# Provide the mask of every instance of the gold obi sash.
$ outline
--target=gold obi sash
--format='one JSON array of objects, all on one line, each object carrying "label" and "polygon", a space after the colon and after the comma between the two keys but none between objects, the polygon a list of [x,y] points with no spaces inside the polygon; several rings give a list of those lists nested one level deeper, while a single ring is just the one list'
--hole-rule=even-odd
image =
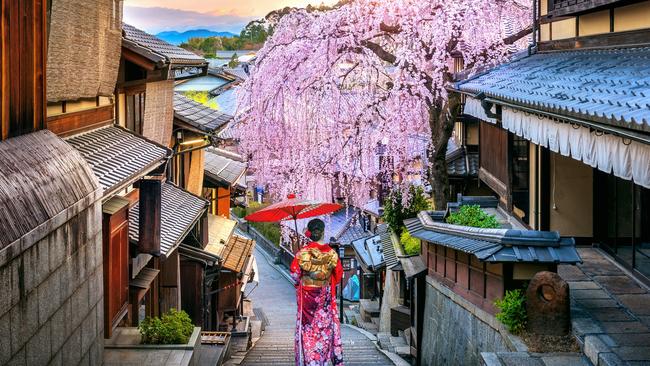
[{"label": "gold obi sash", "polygon": [[325,287],[329,283],[332,273],[338,262],[338,256],[334,250],[330,250],[327,252],[323,252],[316,248],[307,248],[299,251],[298,256],[299,265],[303,272],[302,278],[301,278],[303,286],[310,287]]}]

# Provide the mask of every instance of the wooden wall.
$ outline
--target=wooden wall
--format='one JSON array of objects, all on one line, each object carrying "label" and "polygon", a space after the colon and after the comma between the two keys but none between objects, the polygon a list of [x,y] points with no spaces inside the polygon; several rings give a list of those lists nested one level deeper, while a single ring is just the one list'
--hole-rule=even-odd
[{"label": "wooden wall", "polygon": [[[562,48],[560,49],[647,43],[650,32],[650,0],[640,1],[633,0],[622,2],[604,7],[598,7],[576,16],[551,16],[548,11],[549,0],[541,0],[539,4],[540,24],[539,41],[542,42],[540,49],[544,50]],[[616,33],[620,33],[623,37],[618,37]]]},{"label": "wooden wall", "polygon": [[492,124],[481,121],[479,129],[480,151],[480,168],[479,177],[491,188],[503,198],[507,200],[509,183],[508,160],[508,133],[507,131]]},{"label": "wooden wall", "polygon": [[492,314],[496,312],[493,304],[494,300],[503,296],[505,287],[504,264],[489,264],[481,262],[474,256],[435,244],[427,243],[427,249],[426,258],[429,275],[459,295]]},{"label": "wooden wall", "polygon": [[0,123],[0,140],[24,134],[44,128],[46,115],[45,76],[45,69],[47,41],[46,25],[47,21],[45,0],[1,0],[0,19],[1,46],[0,51],[0,98],[1,102]]}]

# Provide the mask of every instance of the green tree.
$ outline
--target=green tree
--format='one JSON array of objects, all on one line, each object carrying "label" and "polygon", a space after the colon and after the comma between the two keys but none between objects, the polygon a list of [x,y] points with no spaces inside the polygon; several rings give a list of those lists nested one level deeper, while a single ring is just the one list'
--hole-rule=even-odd
[{"label": "green tree", "polygon": [[238,66],[239,62],[238,63],[238,58],[237,53],[234,53],[231,58],[231,59],[228,64],[228,65],[230,68],[234,68]]},{"label": "green tree", "polygon": [[404,226],[403,221],[407,219],[416,217],[419,212],[432,209],[430,200],[426,195],[422,187],[410,186],[408,190],[407,204],[405,207],[403,196],[401,190],[395,190],[390,193],[384,204],[384,209],[383,220],[389,225],[390,229],[396,233],[400,234]]}]

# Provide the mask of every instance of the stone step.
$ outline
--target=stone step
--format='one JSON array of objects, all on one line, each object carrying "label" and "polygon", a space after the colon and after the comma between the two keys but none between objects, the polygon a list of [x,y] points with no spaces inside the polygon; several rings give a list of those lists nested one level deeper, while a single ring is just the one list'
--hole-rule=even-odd
[{"label": "stone step", "polygon": [[380,323],[380,318],[378,317],[372,317],[371,320],[371,322],[379,327]]}]

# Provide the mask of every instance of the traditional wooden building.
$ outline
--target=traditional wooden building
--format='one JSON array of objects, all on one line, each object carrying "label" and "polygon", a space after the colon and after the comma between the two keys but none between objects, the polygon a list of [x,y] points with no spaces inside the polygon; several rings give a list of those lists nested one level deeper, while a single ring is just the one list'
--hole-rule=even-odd
[{"label": "traditional wooden building", "polygon": [[650,1],[567,1],[543,0],[537,3],[536,22],[539,28],[531,51],[502,66],[459,83],[457,88],[466,98],[464,113],[480,120],[480,158],[479,177],[499,196],[502,207],[511,212],[526,226],[534,229],[558,231],[563,235],[574,236],[579,244],[598,245],[608,251],[622,264],[647,282],[650,275],[649,247],[650,242],[650,108],[646,102],[650,91],[649,83]]},{"label": "traditional wooden building", "polygon": [[[0,292],[0,364],[39,364],[60,363],[69,365],[102,363],[104,323],[101,319],[104,303],[102,247],[102,187],[85,158],[59,135],[74,130],[76,124],[86,121],[102,121],[109,118],[98,117],[95,113],[99,105],[109,105],[116,74],[111,67],[111,54],[120,46],[111,29],[121,22],[121,2],[104,1],[82,11],[78,1],[56,0],[52,1],[2,1],[0,8],[0,193]],[[83,25],[84,34],[76,34],[69,24]],[[67,112],[71,114],[63,121],[53,116]],[[77,113],[89,107],[89,114]],[[84,78],[79,77],[80,70],[84,70]]]},{"label": "traditional wooden building", "polygon": [[158,38],[125,23],[122,27],[122,46],[118,80],[116,89],[117,109],[117,119],[120,125],[166,146],[172,146],[174,110],[174,84],[176,79],[188,78],[207,74],[207,61],[199,56],[183,49],[165,42]]},{"label": "traditional wooden building", "polygon": [[217,143],[217,133],[231,121],[232,117],[188,98],[179,93],[174,94],[174,125],[173,148],[175,152],[170,173],[173,181],[196,195],[203,195],[205,156],[205,149]]},{"label": "traditional wooden building", "polygon": [[[498,199],[490,197],[459,197],[458,202],[449,204],[446,211],[421,212],[417,218],[404,221],[410,235],[421,240],[421,254],[400,262],[407,278],[410,282],[410,316],[411,320],[410,343],[412,356],[420,363],[432,359],[442,360],[446,357],[434,353],[439,351],[442,341],[433,341],[433,349],[429,349],[430,338],[425,331],[441,331],[441,314],[451,307],[463,308],[460,313],[471,307],[477,315],[485,314],[480,321],[489,321],[496,312],[494,301],[504,296],[507,290],[521,289],[538,271],[557,272],[557,265],[563,263],[574,264],[581,261],[575,247],[575,239],[563,237],[556,231],[545,231],[529,230],[522,227],[506,212],[498,206]],[[501,228],[489,229],[448,224],[445,220],[451,212],[459,209],[463,205],[478,205],[483,210],[497,217]],[[436,302],[437,297],[447,299]]]},{"label": "traditional wooden building", "polygon": [[244,203],[246,198],[247,182],[247,164],[242,156],[229,151],[213,147],[205,149],[205,167],[203,196],[211,202],[211,214],[226,217],[230,217],[230,210],[233,205]]}]

